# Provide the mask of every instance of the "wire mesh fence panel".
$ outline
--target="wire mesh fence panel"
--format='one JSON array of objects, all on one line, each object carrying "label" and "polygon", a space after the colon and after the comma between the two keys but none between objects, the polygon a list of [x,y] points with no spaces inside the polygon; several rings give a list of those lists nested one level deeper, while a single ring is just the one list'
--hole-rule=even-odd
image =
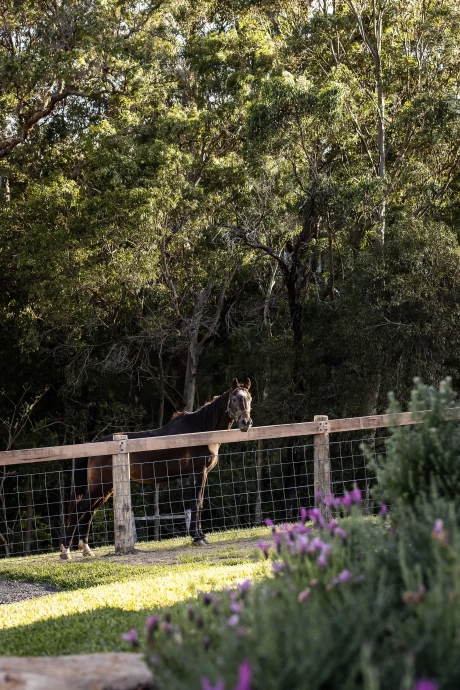
[{"label": "wire mesh fence panel", "polygon": [[332,494],[340,496],[352,487],[357,486],[362,491],[364,512],[371,512],[371,491],[377,480],[375,473],[371,466],[371,459],[376,465],[380,462],[379,458],[385,457],[386,451],[385,441],[389,434],[380,429],[378,434],[358,438],[356,434],[348,434],[349,438],[330,441],[329,448],[329,453],[331,461],[331,478]]},{"label": "wire mesh fence panel", "polygon": [[[56,551],[65,536],[69,537],[69,524],[75,524],[74,544],[88,536],[91,547],[114,544],[114,522],[113,499],[107,496],[112,490],[105,471],[111,467],[99,467],[99,473],[92,472],[90,485],[75,487],[72,466],[68,461],[10,467],[0,479],[0,556],[25,555]],[[208,475],[203,497],[201,527],[205,533],[261,525],[265,516],[277,523],[297,520],[301,506],[312,507],[315,502],[313,438],[309,437],[307,443],[294,442],[288,445],[246,444],[242,450],[232,451],[222,446],[217,465]],[[147,542],[188,535],[193,527],[193,509],[199,494],[201,478],[192,470],[203,465],[202,458],[192,458],[180,465],[179,473],[163,476],[160,483],[152,483],[152,473],[145,463],[136,463],[134,454],[131,458],[131,474],[135,473],[140,481],[131,483],[132,527],[137,541]],[[355,432],[329,438],[332,492],[339,496],[356,486],[362,490],[364,510],[369,513],[372,503],[371,490],[377,480],[368,459],[385,455],[386,429],[364,436]],[[83,497],[83,501],[75,502],[75,495]],[[89,516],[94,512],[87,534]]]}]

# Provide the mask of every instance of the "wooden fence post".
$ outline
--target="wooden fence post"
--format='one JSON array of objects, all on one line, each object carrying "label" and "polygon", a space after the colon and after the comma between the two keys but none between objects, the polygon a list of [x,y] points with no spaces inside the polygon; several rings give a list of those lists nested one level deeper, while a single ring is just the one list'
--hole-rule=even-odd
[{"label": "wooden fence post", "polygon": [[113,440],[119,442],[120,452],[112,456],[113,476],[113,489],[114,529],[115,551],[116,555],[125,555],[134,552],[134,543],[132,525],[131,491],[130,480],[130,461],[129,454],[126,450],[126,445],[127,435],[119,434],[113,434]]},{"label": "wooden fence post", "polygon": [[332,495],[331,482],[331,471],[329,453],[329,425],[328,416],[324,415],[314,415],[314,421],[319,423],[320,429],[320,433],[314,435],[314,480],[315,504],[320,504],[323,513],[328,520],[333,516],[329,507],[321,503],[317,496],[319,495],[324,498]]}]

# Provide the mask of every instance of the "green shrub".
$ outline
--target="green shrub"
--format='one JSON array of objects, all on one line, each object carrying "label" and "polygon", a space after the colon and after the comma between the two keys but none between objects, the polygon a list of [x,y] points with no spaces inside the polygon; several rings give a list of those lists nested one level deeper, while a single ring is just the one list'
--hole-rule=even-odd
[{"label": "green shrub", "polygon": [[[455,396],[449,379],[445,379],[439,386],[439,390],[425,385],[417,380],[411,398],[409,409],[422,423],[416,425],[393,427],[387,443],[386,459],[381,459],[377,472],[379,483],[376,493],[397,510],[401,504],[415,506],[419,502],[432,498],[441,497],[460,504],[460,425],[458,421],[446,419],[449,409],[456,406]],[[394,397],[390,396],[390,413],[399,413],[400,409]]]}]

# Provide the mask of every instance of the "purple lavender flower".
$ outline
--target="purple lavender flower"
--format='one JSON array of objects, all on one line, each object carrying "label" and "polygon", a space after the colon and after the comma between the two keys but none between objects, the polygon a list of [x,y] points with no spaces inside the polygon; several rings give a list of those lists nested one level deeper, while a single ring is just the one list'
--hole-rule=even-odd
[{"label": "purple lavender flower", "polygon": [[446,546],[448,543],[448,536],[444,529],[444,525],[443,520],[437,519],[434,524],[432,532],[432,537],[442,545],[442,546]]},{"label": "purple lavender flower", "polygon": [[295,526],[295,530],[294,531],[301,534],[306,534],[311,535],[311,529],[302,524],[300,524]]},{"label": "purple lavender flower", "polygon": [[251,586],[251,579],[247,578],[247,579],[237,585],[237,589],[243,592],[244,592],[248,591]]},{"label": "purple lavender flower", "polygon": [[319,537],[316,537],[311,540],[309,547],[309,552],[312,553],[317,550],[319,550],[322,548],[323,542]]},{"label": "purple lavender flower", "polygon": [[309,512],[309,516],[313,523],[321,528],[323,528],[325,524],[324,518],[321,512],[318,508],[312,508]]},{"label": "purple lavender flower", "polygon": [[381,503],[380,510],[381,515],[384,517],[387,515],[388,509],[387,505],[385,503]]},{"label": "purple lavender flower", "polygon": [[332,520],[331,522],[327,523],[326,527],[332,534],[337,529],[338,525],[336,521],[337,520]]},{"label": "purple lavender flower", "polygon": [[300,534],[299,533],[296,544],[297,552],[301,555],[303,555],[307,552],[309,544],[309,540],[307,536]]},{"label": "purple lavender flower", "polygon": [[439,686],[437,682],[432,680],[424,679],[418,679],[416,682],[414,690],[438,690]]},{"label": "purple lavender flower", "polygon": [[267,516],[264,521],[266,525],[266,526],[273,527],[274,527],[274,525],[273,521],[269,518]]},{"label": "purple lavender flower", "polygon": [[134,646],[138,646],[138,635],[136,629],[132,628],[131,629],[128,633],[121,634],[121,639],[122,639],[130,643]]},{"label": "purple lavender flower", "polygon": [[300,522],[303,524],[305,524],[306,520],[307,520],[308,512],[306,508],[305,507],[301,507],[300,510]]},{"label": "purple lavender flower", "polygon": [[338,527],[335,530],[334,534],[338,536],[342,539],[343,544],[346,544],[347,540],[347,535],[345,531],[342,528]]},{"label": "purple lavender flower", "polygon": [[238,625],[239,621],[239,617],[235,612],[227,621],[227,625],[231,627],[234,627]]},{"label": "purple lavender flower", "polygon": [[225,690],[225,682],[224,680],[220,680],[214,685],[210,682],[208,678],[202,676],[201,681],[201,690]]},{"label": "purple lavender flower", "polygon": [[285,563],[280,561],[274,561],[272,564],[272,569],[275,575],[278,575],[285,567]]},{"label": "purple lavender flower", "polygon": [[330,494],[330,495],[323,498],[323,504],[327,506],[333,506],[335,503],[335,499],[333,494]]},{"label": "purple lavender flower", "polygon": [[438,535],[442,533],[444,526],[443,520],[439,519],[437,519],[434,524],[433,530],[433,534],[437,534]]},{"label": "purple lavender flower", "polygon": [[352,501],[358,503],[360,502],[362,498],[362,494],[360,489],[356,487],[356,488],[353,489],[350,494]]},{"label": "purple lavender flower", "polygon": [[343,496],[342,501],[343,505],[344,505],[348,507],[352,505],[353,500],[351,496],[351,494],[347,493]]},{"label": "purple lavender flower", "polygon": [[326,556],[324,552],[323,553],[322,551],[317,560],[317,563],[320,568],[323,568],[327,566],[327,561]]},{"label": "purple lavender flower", "polygon": [[230,609],[232,613],[237,614],[241,612],[242,608],[243,607],[239,604],[235,602],[232,602],[230,606]]},{"label": "purple lavender flower", "polygon": [[158,615],[155,615],[147,617],[145,627],[145,631],[147,635],[148,635],[154,632],[158,629],[160,620],[160,616]]},{"label": "purple lavender flower", "polygon": [[251,690],[251,682],[252,672],[251,667],[249,662],[245,660],[240,664],[238,677],[236,686],[234,690]]},{"label": "purple lavender flower", "polygon": [[338,582],[343,583],[348,581],[351,577],[351,572],[346,569],[344,569],[338,576],[337,578]]},{"label": "purple lavender flower", "polygon": [[261,541],[259,541],[258,544],[259,549],[261,549],[264,554],[265,558],[268,559],[269,551],[271,547],[271,545]]},{"label": "purple lavender flower", "polygon": [[310,597],[311,591],[311,589],[310,588],[306,588],[306,589],[299,593],[298,598],[297,596],[298,602],[302,602],[306,600]]}]

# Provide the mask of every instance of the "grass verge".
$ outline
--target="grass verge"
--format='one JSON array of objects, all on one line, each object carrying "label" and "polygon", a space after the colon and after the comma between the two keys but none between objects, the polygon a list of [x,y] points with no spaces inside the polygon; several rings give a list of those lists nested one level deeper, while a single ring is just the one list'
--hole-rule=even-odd
[{"label": "grass verge", "polygon": [[240,530],[213,535],[213,545],[205,549],[190,549],[188,540],[178,539],[165,542],[138,545],[142,553],[131,558],[109,558],[106,549],[97,550],[95,560],[85,562],[76,560],[70,563],[61,562],[56,555],[13,559],[0,561],[0,579],[44,583],[63,590],[55,594],[0,606],[0,655],[56,655],[111,651],[125,648],[120,641],[120,634],[133,626],[142,631],[146,616],[173,605],[184,606],[196,597],[198,591],[216,590],[231,586],[248,577],[258,579],[267,575],[269,570],[256,547],[257,538],[269,536],[266,527],[248,530]]}]

